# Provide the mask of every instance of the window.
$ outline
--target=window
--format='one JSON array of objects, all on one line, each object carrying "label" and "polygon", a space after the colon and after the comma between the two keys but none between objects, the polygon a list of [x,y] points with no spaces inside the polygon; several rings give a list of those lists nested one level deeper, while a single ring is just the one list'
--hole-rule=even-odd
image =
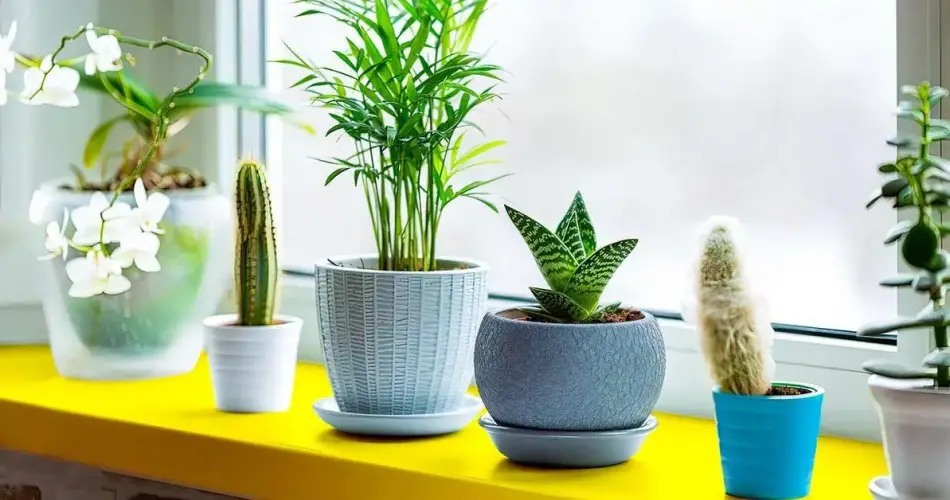
[{"label": "window", "polygon": [[[647,308],[676,312],[690,283],[689,269],[696,256],[695,228],[709,215],[724,213],[740,217],[750,238],[751,268],[770,300],[773,322],[851,330],[867,320],[896,314],[895,294],[875,285],[896,269],[896,253],[879,242],[896,217],[890,209],[864,210],[865,197],[879,184],[873,166],[891,152],[883,142],[897,130],[892,112],[897,91],[895,2],[879,2],[856,9],[851,1],[801,3],[685,0],[655,3],[596,0],[583,9],[544,0],[497,2],[484,16],[473,47],[507,70],[507,82],[499,87],[505,98],[476,118],[488,137],[509,141],[497,154],[503,165],[480,174],[514,173],[489,189],[502,200],[553,226],[578,188],[585,194],[602,242],[637,236],[641,241],[604,295]],[[317,258],[335,253],[368,252],[374,248],[362,198],[345,181],[322,187],[330,168],[306,157],[346,156],[352,149],[348,140],[285,130],[282,141],[286,218],[289,229],[285,262],[295,268],[309,268]],[[463,200],[447,210],[440,232],[440,254],[470,256],[490,263],[492,292],[510,296],[528,296],[527,286],[542,283],[531,257],[507,219]],[[281,38],[318,65],[339,65],[330,49],[339,49],[345,30],[326,18],[292,19],[303,7],[280,2]],[[332,125],[324,110],[310,108],[305,115],[321,131]],[[281,68],[287,84],[301,77],[293,68]],[[287,91],[287,96],[302,102],[302,93]]]}]

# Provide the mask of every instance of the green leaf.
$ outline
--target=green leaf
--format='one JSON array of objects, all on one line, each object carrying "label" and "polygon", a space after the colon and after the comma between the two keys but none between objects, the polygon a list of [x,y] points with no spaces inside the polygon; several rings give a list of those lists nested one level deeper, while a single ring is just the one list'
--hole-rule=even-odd
[{"label": "green leaf", "polygon": [[906,178],[901,177],[892,179],[884,183],[881,188],[881,195],[885,197],[892,198],[898,196],[903,189],[909,185],[909,182]]},{"label": "green leaf", "polygon": [[883,196],[880,191],[881,190],[877,190],[873,193],[873,197],[866,203],[866,208],[870,209],[875,204],[880,200],[884,197]]},{"label": "green leaf", "polygon": [[940,239],[937,230],[929,225],[916,223],[905,235],[901,248],[901,253],[906,263],[912,267],[921,268],[930,268],[932,262],[937,254]]},{"label": "green leaf", "polygon": [[584,319],[589,316],[590,312],[579,305],[568,296],[560,292],[536,287],[529,287],[529,289],[537,300],[540,306],[549,314],[563,320],[572,321],[579,321]]},{"label": "green leaf", "polygon": [[893,173],[897,172],[897,168],[895,164],[891,163],[887,163],[879,166],[878,171],[883,174]]},{"label": "green leaf", "polygon": [[910,230],[915,223],[915,221],[905,220],[906,221],[901,221],[890,229],[884,240],[885,245],[893,243],[897,241]]},{"label": "green leaf", "polygon": [[948,95],[948,90],[939,86],[935,86],[930,88],[928,95],[928,99],[930,107],[935,107],[939,102],[942,99]]},{"label": "green leaf", "polygon": [[902,287],[911,286],[915,279],[915,275],[900,275],[893,277],[887,278],[879,282],[879,286],[890,287]]},{"label": "green leaf", "polygon": [[335,170],[330,174],[328,176],[325,181],[325,186],[330,184],[333,180],[346,171],[350,169],[350,167],[342,167]]},{"label": "green leaf", "polygon": [[575,195],[564,217],[559,225],[564,224],[566,219],[572,214],[576,215],[577,219],[577,223],[586,256],[593,254],[596,249],[596,234],[587,207],[579,190]]},{"label": "green leaf", "polygon": [[110,132],[115,125],[121,122],[129,120],[129,115],[124,115],[109,120],[99,125],[92,133],[86,143],[83,155],[83,164],[85,168],[89,169],[93,168],[98,161],[102,151],[107,142]]},{"label": "green leaf", "polygon": [[532,318],[547,322],[559,323],[563,322],[563,320],[550,314],[540,307],[521,307],[517,309],[526,315],[530,318]]},{"label": "green leaf", "polygon": [[569,296],[582,307],[588,310],[592,310],[596,307],[601,295],[609,281],[619,267],[637,245],[638,239],[628,239],[615,242],[599,249],[578,265],[564,291]]},{"label": "green leaf", "polygon": [[943,324],[944,320],[944,315],[938,312],[928,312],[914,318],[903,318],[892,320],[884,321],[864,326],[858,330],[857,336],[875,336],[900,330],[931,327]]},{"label": "green leaf", "polygon": [[505,144],[507,142],[500,140],[487,142],[475,147],[468,151],[459,158],[457,162],[452,162],[456,165],[463,165],[482,154]]},{"label": "green leaf", "polygon": [[924,364],[929,367],[950,367],[950,348],[937,348],[926,356],[923,361]]},{"label": "green leaf", "polygon": [[899,148],[905,148],[916,147],[919,143],[918,139],[907,136],[897,136],[893,138],[888,140],[887,139],[887,144]]},{"label": "green leaf", "polygon": [[925,291],[930,289],[934,284],[934,280],[931,274],[927,272],[923,272],[914,277],[911,285],[915,290],[920,291]]},{"label": "green leaf", "polygon": [[530,217],[505,204],[505,208],[509,218],[521,234],[533,256],[545,280],[551,288],[557,291],[563,290],[577,267],[577,262],[570,251],[558,237],[545,227]]},{"label": "green leaf", "polygon": [[182,95],[175,100],[175,106],[168,115],[172,120],[181,115],[200,109],[224,106],[233,106],[250,111],[265,114],[286,114],[292,112],[293,108],[278,97],[265,88],[212,82],[202,82],[193,89],[193,93]]},{"label": "green leaf", "polygon": [[950,128],[940,127],[931,127],[927,132],[927,138],[932,141],[942,141],[950,138]]},{"label": "green leaf", "polygon": [[862,364],[862,368],[866,371],[870,373],[890,378],[901,379],[935,378],[937,370],[924,368],[913,369],[904,367],[894,363],[878,360],[869,360]]},{"label": "green leaf", "polygon": [[896,114],[901,118],[913,119],[921,123],[924,119],[923,112],[917,108],[915,104],[908,101],[903,101],[899,103]]},{"label": "green leaf", "polygon": [[571,210],[569,210],[556,229],[555,233],[568,248],[572,253],[575,259],[579,262],[583,261],[587,256],[581,234],[576,213]]},{"label": "green leaf", "polygon": [[916,99],[918,98],[918,90],[916,85],[901,85],[901,92],[904,94]]}]

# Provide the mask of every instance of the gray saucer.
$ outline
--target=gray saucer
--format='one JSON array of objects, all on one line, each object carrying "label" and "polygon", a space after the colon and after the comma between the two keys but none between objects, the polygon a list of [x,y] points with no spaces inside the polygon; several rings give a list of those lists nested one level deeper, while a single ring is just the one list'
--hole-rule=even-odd
[{"label": "gray saucer", "polygon": [[479,423],[487,432],[498,450],[511,461],[529,465],[564,468],[593,468],[619,464],[627,461],[639,450],[646,438],[658,425],[657,419],[651,415],[639,428],[615,431],[592,431],[588,432],[568,431],[553,431],[517,428],[498,425],[487,412],[480,418]]}]

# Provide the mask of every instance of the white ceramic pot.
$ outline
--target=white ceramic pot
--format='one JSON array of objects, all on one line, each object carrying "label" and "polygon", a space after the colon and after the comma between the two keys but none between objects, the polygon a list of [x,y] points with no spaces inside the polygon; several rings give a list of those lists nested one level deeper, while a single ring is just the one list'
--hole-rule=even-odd
[{"label": "white ceramic pot", "polygon": [[869,385],[877,405],[881,421],[884,446],[891,477],[894,487],[900,498],[927,499],[937,500],[950,498],[950,426],[950,390],[933,388],[931,379],[899,380],[873,375],[869,379]]},{"label": "white ceramic pot", "polygon": [[219,410],[240,413],[282,412],[289,408],[293,392],[298,345],[303,322],[299,318],[288,316],[275,316],[277,324],[266,326],[236,326],[237,314],[226,314],[206,318],[204,324],[207,335],[207,348],[216,405]]}]

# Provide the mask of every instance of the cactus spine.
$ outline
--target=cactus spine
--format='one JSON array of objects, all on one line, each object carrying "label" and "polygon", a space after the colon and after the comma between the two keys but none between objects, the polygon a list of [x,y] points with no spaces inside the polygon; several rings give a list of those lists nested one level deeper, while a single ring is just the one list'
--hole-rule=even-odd
[{"label": "cactus spine", "polygon": [[758,332],[754,304],[743,275],[742,264],[726,219],[714,218],[711,222],[711,228],[705,238],[698,270],[697,313],[702,347],[712,376],[723,392],[745,395],[762,395],[767,393],[771,386],[766,367],[768,353],[761,337],[766,332]]},{"label": "cactus spine", "polygon": [[276,257],[276,245],[271,201],[263,166],[253,160],[241,161],[237,176],[235,201],[237,216],[237,233],[235,267],[235,289],[237,298],[238,324],[244,326],[259,326],[272,324],[276,301],[277,281],[279,270]]}]

